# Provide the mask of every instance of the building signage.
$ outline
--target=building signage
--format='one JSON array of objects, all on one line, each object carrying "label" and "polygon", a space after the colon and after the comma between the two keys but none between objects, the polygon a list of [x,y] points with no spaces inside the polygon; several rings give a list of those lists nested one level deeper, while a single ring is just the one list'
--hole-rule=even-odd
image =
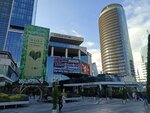
[{"label": "building signage", "polygon": [[74,59],[60,58],[55,58],[54,61],[54,73],[80,73],[81,72],[80,69],[81,71],[80,66],[80,61],[78,59]]},{"label": "building signage", "polygon": [[27,26],[26,25],[25,30],[23,37],[23,45],[22,54],[21,65],[20,70],[21,68],[21,73],[20,73],[22,78],[28,78],[26,79],[37,78],[43,78],[45,76],[46,64],[47,53],[48,45],[49,33],[49,29],[39,27],[35,26]]}]

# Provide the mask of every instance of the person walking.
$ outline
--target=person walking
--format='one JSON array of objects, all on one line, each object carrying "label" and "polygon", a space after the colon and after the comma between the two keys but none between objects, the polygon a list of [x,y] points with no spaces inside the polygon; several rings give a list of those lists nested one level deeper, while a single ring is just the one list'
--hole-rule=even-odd
[{"label": "person walking", "polygon": [[62,95],[60,94],[58,98],[59,110],[60,113],[63,106],[63,104]]},{"label": "person walking", "polygon": [[122,103],[125,104],[126,104],[127,98],[127,90],[125,86],[124,86],[122,90]]},{"label": "person walking", "polygon": [[134,92],[132,92],[132,98],[135,102],[136,100],[136,93]]},{"label": "person walking", "polygon": [[143,93],[143,98],[142,96],[143,100],[145,109],[149,109],[148,103],[147,98],[148,100],[148,97],[146,93]]},{"label": "person walking", "polygon": [[102,99],[101,97],[102,97],[100,89],[99,90],[98,88],[97,93],[98,100],[96,104],[101,104],[99,103],[103,100]]}]

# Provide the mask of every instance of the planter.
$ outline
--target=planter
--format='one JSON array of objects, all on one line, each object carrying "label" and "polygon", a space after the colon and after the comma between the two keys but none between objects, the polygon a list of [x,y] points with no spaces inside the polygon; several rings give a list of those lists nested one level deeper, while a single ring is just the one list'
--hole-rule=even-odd
[{"label": "planter", "polygon": [[29,101],[17,101],[15,102],[0,102],[0,106],[3,106],[5,110],[6,105],[7,106],[16,106],[17,108],[17,105],[28,105],[29,103]]},{"label": "planter", "polygon": [[53,113],[57,113],[57,109],[53,109],[52,112]]}]

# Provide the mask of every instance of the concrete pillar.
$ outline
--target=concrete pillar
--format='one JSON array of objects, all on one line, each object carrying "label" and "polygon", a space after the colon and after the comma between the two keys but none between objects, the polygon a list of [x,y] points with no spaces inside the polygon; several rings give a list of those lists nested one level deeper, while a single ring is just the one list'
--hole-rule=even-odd
[{"label": "concrete pillar", "polygon": [[81,56],[81,52],[82,51],[78,50],[78,57],[80,60]]},{"label": "concrete pillar", "polygon": [[54,56],[54,47],[51,47],[51,56]]},{"label": "concrete pillar", "polygon": [[68,58],[68,48],[66,48],[65,51],[65,58]]},{"label": "concrete pillar", "polygon": [[109,92],[109,96],[112,100],[112,87],[109,87],[108,92],[109,90],[108,94]]}]

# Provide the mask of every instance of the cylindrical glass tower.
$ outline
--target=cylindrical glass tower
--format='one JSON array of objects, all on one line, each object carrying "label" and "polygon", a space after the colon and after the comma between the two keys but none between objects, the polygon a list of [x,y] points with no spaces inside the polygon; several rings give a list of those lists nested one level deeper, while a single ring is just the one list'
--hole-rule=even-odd
[{"label": "cylindrical glass tower", "polygon": [[105,73],[118,74],[122,76],[135,76],[133,61],[133,59],[130,44],[128,33],[126,20],[124,11],[123,7],[119,4],[111,4],[107,6],[101,11],[101,13],[99,19],[99,24],[100,40],[101,54],[102,60],[102,64],[103,72]]}]

